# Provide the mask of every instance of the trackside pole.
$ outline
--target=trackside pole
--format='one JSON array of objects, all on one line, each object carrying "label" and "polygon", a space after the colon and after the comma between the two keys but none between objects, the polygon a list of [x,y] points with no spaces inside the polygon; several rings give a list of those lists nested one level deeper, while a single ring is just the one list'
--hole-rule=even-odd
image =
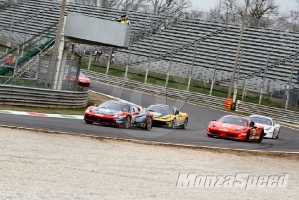
[{"label": "trackside pole", "polygon": [[42,56],[43,52],[41,49],[40,54],[39,52],[37,59],[38,57],[38,63],[36,75],[36,78],[34,86],[35,88],[38,83],[38,81],[40,70],[42,59],[43,54]]},{"label": "trackside pole", "polygon": [[241,52],[240,58],[239,62],[237,72],[236,85],[238,86],[239,75],[239,71],[241,66],[242,59],[243,49],[242,47]]},{"label": "trackside pole", "polygon": [[108,60],[106,71],[106,75],[108,75],[109,69],[111,62],[112,53],[113,47],[111,47],[110,50]]},{"label": "trackside pole", "polygon": [[299,93],[297,92],[296,107],[297,110],[299,99]]},{"label": "trackside pole", "polygon": [[92,47],[91,45],[90,50],[89,58],[88,69],[86,70],[90,71],[90,69],[92,58]]},{"label": "trackside pole", "polygon": [[233,101],[233,105],[235,108],[237,95],[238,88],[236,84],[234,84],[234,88]]},{"label": "trackside pole", "polygon": [[231,94],[233,87],[235,77],[235,73],[237,66],[237,64],[239,56],[242,40],[243,35],[244,31],[245,22],[247,14],[245,13],[247,13],[247,9],[249,4],[249,0],[246,0],[246,3],[245,8],[243,13],[242,26],[240,34],[239,41],[238,45],[237,52],[236,56],[233,70],[231,78],[229,90],[228,95],[229,100],[231,98]]},{"label": "trackside pole", "polygon": [[175,39],[174,39],[172,47],[171,56],[168,68],[167,73],[166,81],[165,85],[165,89],[167,87],[169,78],[171,64],[172,60],[174,47],[175,41]]},{"label": "trackside pole", "polygon": [[289,83],[287,93],[287,97],[285,106],[285,110],[287,110],[288,106],[288,104],[290,97],[291,88],[293,73],[296,60],[297,56],[297,53],[295,53],[293,61],[292,70],[289,80]]},{"label": "trackside pole", "polygon": [[189,91],[191,83],[193,71],[194,64],[195,60],[195,56],[197,51],[197,44],[196,42],[195,47],[194,53],[193,57],[191,69],[189,74],[189,78],[188,82],[187,91]]},{"label": "trackside pole", "polygon": [[134,34],[132,34],[132,37],[131,42],[129,48],[130,49],[129,52],[128,61],[126,67],[125,73],[125,77],[123,78],[127,79],[128,68],[130,64],[130,59],[132,46],[134,41]]},{"label": "trackside pole", "polygon": [[17,67],[18,67],[17,64],[19,58],[17,54],[16,57],[16,61],[14,65],[13,79],[12,84],[13,85],[14,85],[16,80],[14,79],[16,79],[17,71],[18,70]]},{"label": "trackside pole", "polygon": [[149,58],[148,67],[147,65],[146,71],[144,83],[148,82],[147,81],[148,73],[151,63],[151,57],[153,44],[155,35],[153,35],[151,46]]},{"label": "trackside pole", "polygon": [[54,42],[52,57],[50,65],[48,68],[48,75],[46,83],[47,89],[51,89],[55,88],[54,84],[53,83],[54,74],[57,70],[56,69],[56,65],[59,58],[59,47],[61,42],[61,38],[62,30],[64,26],[65,21],[64,20],[64,13],[66,5],[66,0],[62,0],[61,7],[60,15],[57,29],[55,43]]},{"label": "trackside pole", "polygon": [[260,89],[260,93],[259,104],[260,106],[261,104],[263,93],[264,84],[266,75],[268,69],[268,65],[269,53],[268,53],[266,65],[265,72],[264,70],[264,75],[262,81],[262,85]]},{"label": "trackside pole", "polygon": [[218,50],[215,63],[213,76],[211,85],[210,90],[209,96],[210,95],[212,95],[212,92],[214,84],[216,77],[215,79],[217,66],[218,61],[218,57],[220,49],[220,44],[218,47]]},{"label": "trackside pole", "polygon": [[284,109],[287,110],[288,108],[288,106],[290,98],[290,93],[291,89],[288,84],[286,87],[287,92],[286,90],[286,94],[287,96],[286,103]]},{"label": "trackside pole", "polygon": [[247,88],[247,81],[249,80],[245,79],[245,83],[244,83],[242,97],[242,101],[245,99],[246,95],[246,90],[247,92],[246,86]]},{"label": "trackside pole", "polygon": [[53,75],[52,84],[52,88],[50,89],[57,90],[61,90],[62,83],[64,71],[65,71],[65,63],[64,56],[66,56],[68,51],[68,49],[66,48],[69,43],[67,42],[65,42],[64,30],[66,19],[66,17],[64,17],[63,25],[61,29],[61,35],[59,38],[57,58],[57,62],[55,66],[56,66]]},{"label": "trackside pole", "polygon": [[[63,84],[64,75],[65,71],[67,57],[68,53],[69,45],[71,43],[67,42],[63,42],[61,45],[63,44],[63,48],[62,53],[59,60],[61,62],[58,62],[57,67],[57,73],[55,79],[56,84],[53,85],[56,87],[52,89],[57,90],[62,90]],[[64,38],[64,36],[60,37],[63,38]]]}]

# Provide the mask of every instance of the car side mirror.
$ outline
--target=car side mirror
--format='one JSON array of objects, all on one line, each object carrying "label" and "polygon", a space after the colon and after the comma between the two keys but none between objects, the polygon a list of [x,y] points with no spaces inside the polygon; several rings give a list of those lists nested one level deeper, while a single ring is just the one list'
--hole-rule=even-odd
[{"label": "car side mirror", "polygon": [[178,109],[175,113],[175,115],[178,115],[179,113]]},{"label": "car side mirror", "polygon": [[249,123],[250,127],[252,127],[256,124],[252,121],[250,121],[250,125]]}]

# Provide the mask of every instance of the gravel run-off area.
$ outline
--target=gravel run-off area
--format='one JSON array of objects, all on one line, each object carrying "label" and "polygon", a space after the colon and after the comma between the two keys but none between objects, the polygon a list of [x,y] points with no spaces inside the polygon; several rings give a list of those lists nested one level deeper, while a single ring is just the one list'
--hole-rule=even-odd
[{"label": "gravel run-off area", "polygon": [[[299,159],[297,155],[280,155],[199,149],[157,145],[151,145],[125,141],[94,138],[62,134],[45,133],[41,132],[0,127],[0,199],[181,199],[239,199],[290,199],[299,200],[299,174],[298,163]],[[237,177],[242,175],[243,185],[238,184]],[[199,182],[206,179],[212,182]]]}]

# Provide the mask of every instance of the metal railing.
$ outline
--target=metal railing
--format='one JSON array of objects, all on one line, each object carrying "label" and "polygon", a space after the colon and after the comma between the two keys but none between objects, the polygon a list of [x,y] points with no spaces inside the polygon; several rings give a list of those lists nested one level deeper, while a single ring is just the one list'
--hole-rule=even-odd
[{"label": "metal railing", "polygon": [[277,120],[286,122],[299,124],[299,112],[296,112],[288,110],[270,107],[262,105],[255,104],[247,102],[241,101],[237,101],[236,106],[236,111],[244,113],[254,114],[258,114],[272,117],[272,118]]},{"label": "metal railing", "polygon": [[177,89],[171,88],[164,88],[166,87],[156,85],[143,83],[122,78],[115,77],[81,69],[82,72],[86,75],[94,82],[99,82],[119,87],[133,90],[148,94],[153,94],[158,96],[180,100],[187,102],[192,102],[194,103],[208,105],[213,107],[222,108],[225,102],[225,98],[217,97],[199,93],[185,91]]},{"label": "metal railing", "polygon": [[41,107],[64,108],[80,108],[86,106],[88,101],[88,91],[86,90],[81,92],[63,91],[52,90],[46,89],[32,88],[16,86],[6,85],[1,84],[0,91],[0,103],[7,105],[17,105],[26,106]]},{"label": "metal railing", "polygon": [[[225,98],[218,97],[199,93],[185,91],[177,89],[172,88],[168,88],[161,86],[150,84],[143,83],[122,78],[120,78],[90,71],[84,70],[82,68],[82,72],[90,78],[94,82],[98,82],[126,89],[137,91],[142,93],[151,94],[162,97],[167,98],[183,101],[187,103],[191,103],[213,107],[223,109]],[[299,112],[282,109],[261,105],[246,102],[238,100],[236,106],[236,110],[243,113],[269,115],[269,112],[274,119],[290,123],[295,123],[299,124]]]},{"label": "metal railing", "polygon": [[[252,18],[248,16],[246,18],[246,22],[245,26],[247,27],[251,27],[264,29],[277,30],[287,32],[299,32],[299,30],[298,21],[290,22],[288,19],[279,21],[276,15],[272,15],[274,16],[267,16],[259,19],[255,18]],[[199,12],[195,12],[192,14],[188,13],[185,17],[187,19],[197,19],[205,21],[214,22],[224,23],[233,25],[237,25],[241,26],[242,22],[242,18],[240,15],[228,13],[212,13],[208,12],[198,11]]]}]

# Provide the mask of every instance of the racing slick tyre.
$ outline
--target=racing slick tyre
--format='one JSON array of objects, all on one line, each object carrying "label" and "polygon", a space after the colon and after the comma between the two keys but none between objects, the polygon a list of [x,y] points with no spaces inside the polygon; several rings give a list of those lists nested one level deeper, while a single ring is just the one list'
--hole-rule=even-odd
[{"label": "racing slick tyre", "polygon": [[249,142],[250,132],[249,130],[246,135],[246,137],[245,142]]},{"label": "racing slick tyre", "polygon": [[86,120],[84,121],[88,124],[93,124],[93,122]]},{"label": "racing slick tyre", "polygon": [[126,116],[123,122],[123,127],[122,128],[126,129],[130,128],[131,124],[131,120],[130,116]]},{"label": "racing slick tyre", "polygon": [[258,142],[259,143],[261,143],[264,137],[264,132],[261,132]]},{"label": "racing slick tyre", "polygon": [[171,127],[169,128],[174,129],[176,127],[175,124],[175,119],[173,119],[171,123]]},{"label": "racing slick tyre", "polygon": [[153,121],[151,117],[148,117],[146,123],[145,129],[150,130],[151,129],[153,125]]},{"label": "racing slick tyre", "polygon": [[275,136],[275,140],[276,138],[277,140],[280,132],[280,130],[279,130],[276,137]]},{"label": "racing slick tyre", "polygon": [[187,116],[182,126],[182,129],[186,129],[186,127],[188,123],[188,118]]}]

